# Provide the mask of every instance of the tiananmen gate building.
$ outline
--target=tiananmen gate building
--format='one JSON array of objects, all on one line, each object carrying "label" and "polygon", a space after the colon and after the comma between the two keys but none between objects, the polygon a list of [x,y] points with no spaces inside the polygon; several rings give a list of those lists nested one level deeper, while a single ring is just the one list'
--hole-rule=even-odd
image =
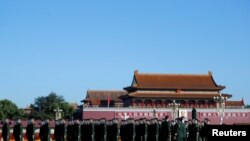
[{"label": "tiananmen gate building", "polygon": [[[218,124],[223,117],[223,123],[227,124],[250,123],[250,109],[245,109],[243,97],[240,101],[232,101],[228,100],[233,96],[230,94],[222,93],[222,91],[225,87],[216,83],[210,71],[208,74],[160,74],[140,73],[136,70],[133,77],[132,84],[122,90],[88,90],[85,98],[83,101],[83,109],[82,117],[83,119],[92,118],[96,119],[103,118],[109,119],[114,118],[124,119],[129,118],[157,118],[161,119],[167,115],[171,118],[182,117],[189,119],[191,119],[192,113],[192,109],[195,108],[196,110],[197,119],[202,120],[206,118],[210,119],[211,123]],[[221,102],[215,99],[221,98]]]}]

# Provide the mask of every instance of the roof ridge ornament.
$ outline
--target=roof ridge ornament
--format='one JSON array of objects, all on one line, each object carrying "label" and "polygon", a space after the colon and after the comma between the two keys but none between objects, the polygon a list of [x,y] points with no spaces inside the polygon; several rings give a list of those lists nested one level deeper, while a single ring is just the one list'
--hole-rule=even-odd
[{"label": "roof ridge ornament", "polygon": [[136,70],[138,69],[134,70],[134,74],[138,74],[138,70]]},{"label": "roof ridge ornament", "polygon": [[212,71],[208,71],[208,75],[211,76],[212,76]]}]

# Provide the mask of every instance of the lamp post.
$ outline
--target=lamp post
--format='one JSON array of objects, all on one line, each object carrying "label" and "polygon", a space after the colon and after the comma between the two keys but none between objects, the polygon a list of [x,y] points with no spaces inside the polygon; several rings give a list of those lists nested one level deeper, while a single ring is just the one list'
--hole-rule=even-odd
[{"label": "lamp post", "polygon": [[180,105],[180,103],[176,103],[176,102],[174,99],[172,103],[169,103],[169,106],[172,107],[173,111],[172,118],[175,119],[176,119],[177,115],[177,110]]},{"label": "lamp post", "polygon": [[60,109],[59,108],[58,106],[57,109],[54,109],[55,115],[55,120],[57,120],[61,119],[61,112],[64,110]]},{"label": "lamp post", "polygon": [[153,117],[156,118],[156,108],[154,108],[153,113]]},{"label": "lamp post", "polygon": [[216,101],[217,112],[218,110],[220,117],[220,124],[224,123],[223,122],[224,113],[225,109],[225,102],[227,99],[227,97],[221,95],[221,92],[220,95],[215,97],[214,98],[215,102]]}]

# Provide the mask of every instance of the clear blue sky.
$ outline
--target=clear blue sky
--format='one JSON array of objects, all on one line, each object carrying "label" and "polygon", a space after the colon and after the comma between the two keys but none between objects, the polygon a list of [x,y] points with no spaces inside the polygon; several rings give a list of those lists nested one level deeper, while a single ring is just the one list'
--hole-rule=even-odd
[{"label": "clear blue sky", "polygon": [[218,84],[227,86],[223,92],[233,94],[232,100],[239,100],[243,97],[246,103],[250,104],[250,4],[250,0],[211,0],[207,1],[195,0],[184,1],[180,0],[106,0],[93,0],[89,1],[79,0],[27,0],[23,1],[1,0],[0,5],[0,99],[10,99],[20,107],[24,107],[34,102],[34,98],[47,95],[52,91],[63,96],[67,101],[80,103],[88,89],[112,89],[119,90],[131,84],[134,70],[137,69],[141,72],[148,73],[192,73],[205,74],[209,71],[213,71],[213,76]]}]

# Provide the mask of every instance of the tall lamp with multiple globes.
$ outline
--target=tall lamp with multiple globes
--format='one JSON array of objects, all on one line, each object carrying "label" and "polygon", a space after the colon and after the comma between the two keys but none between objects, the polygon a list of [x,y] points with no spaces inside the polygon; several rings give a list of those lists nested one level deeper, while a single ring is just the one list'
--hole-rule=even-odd
[{"label": "tall lamp with multiple globes", "polygon": [[177,118],[177,114],[178,108],[180,105],[180,103],[176,103],[176,102],[174,99],[173,102],[168,104],[171,108],[172,106],[173,111],[172,118],[175,119]]},{"label": "tall lamp with multiple globes", "polygon": [[227,97],[221,95],[221,92],[220,95],[213,98],[216,102],[217,111],[219,112],[220,118],[220,124],[224,123],[223,122],[223,120],[225,109],[225,103],[227,99]]}]

